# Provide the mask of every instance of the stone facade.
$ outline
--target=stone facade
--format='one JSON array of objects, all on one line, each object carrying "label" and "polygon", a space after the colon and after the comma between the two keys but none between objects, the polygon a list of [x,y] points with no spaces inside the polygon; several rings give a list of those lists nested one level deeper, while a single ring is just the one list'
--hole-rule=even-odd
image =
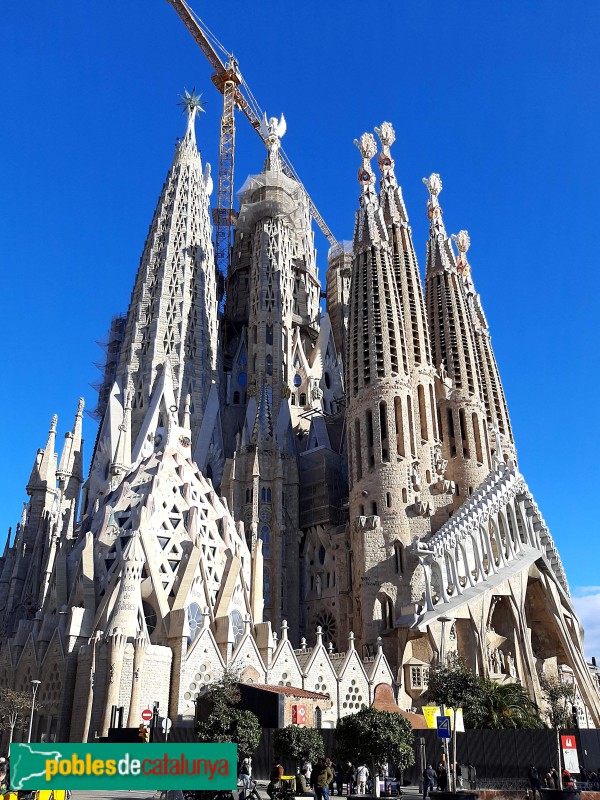
[{"label": "stone facade", "polygon": [[196,147],[194,124],[199,98],[185,94],[188,123],[163,187],[140,263],[128,313],[113,320],[97,411],[101,419],[87,481],[82,473],[82,400],[59,459],[56,452],[57,419],[53,418],[45,447],[36,454],[21,520],[0,561],[0,685],[26,690],[38,678],[43,709],[35,718],[35,738],[81,741],[105,735],[116,713],[129,728],[139,725],[141,710],[155,704],[177,724],[192,724],[196,698],[228,669],[243,681],[287,692],[286,721],[290,721],[292,700],[311,694],[308,724],[327,726],[379,698],[405,709],[421,707],[430,668],[444,653],[457,652],[477,671],[499,681],[520,681],[539,702],[541,674],[554,673],[576,684],[581,725],[600,725],[597,669],[592,675],[584,659],[582,633],[555,544],[519,469],[507,406],[481,302],[472,285],[468,233],[446,236],[439,199],[441,180],[435,173],[426,180],[430,225],[424,293],[406,210],[391,151],[395,136],[389,122],[379,128],[379,189],[371,163],[378,147],[371,133],[359,139],[361,192],[352,245],[344,242],[329,251],[325,313],[304,187],[283,173],[279,152],[285,120],[263,122],[268,154],[262,170],[243,185],[224,310],[219,313],[209,205],[212,181]]}]

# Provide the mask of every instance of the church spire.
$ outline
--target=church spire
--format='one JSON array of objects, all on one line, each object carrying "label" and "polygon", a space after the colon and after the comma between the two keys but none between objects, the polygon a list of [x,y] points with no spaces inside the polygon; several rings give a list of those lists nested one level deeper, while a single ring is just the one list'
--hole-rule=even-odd
[{"label": "church spire", "polygon": [[488,429],[493,431],[494,445],[496,456],[503,452],[516,462],[516,450],[504,391],[492,346],[490,333],[479,295],[476,293],[467,254],[470,246],[470,238],[467,230],[462,230],[451,237],[458,248],[457,269],[463,281],[464,290],[468,300],[478,357],[479,374],[481,390],[485,404]]},{"label": "church spire", "polygon": [[127,374],[131,375],[135,387],[131,413],[131,438],[134,442],[147,412],[150,397],[158,374],[168,360],[172,370],[176,405],[182,405],[188,391],[192,396],[192,431],[197,434],[212,381],[216,377],[217,321],[216,281],[212,241],[212,228],[209,217],[209,190],[213,187],[210,177],[202,172],[201,158],[196,145],[194,122],[203,105],[199,95],[185,91],[181,104],[187,114],[186,133],[176,149],[175,156],[156,209],[134,286],[117,373],[124,391]]},{"label": "church spire", "polygon": [[427,245],[426,294],[433,361],[438,370],[440,381],[438,396],[441,426],[441,435],[444,458],[449,461],[448,476],[456,485],[455,507],[460,505],[489,472],[490,462],[485,411],[481,389],[479,361],[467,298],[450,239],[444,226],[439,198],[442,187],[440,176],[435,173],[423,179],[429,193],[427,211],[430,222],[430,237]]},{"label": "church spire", "polygon": [[65,440],[57,472],[58,486],[61,494],[60,503],[60,538],[71,538],[75,527],[80,491],[83,480],[83,450],[82,427],[84,399],[80,397],[77,408],[72,431],[68,431],[65,435]]}]

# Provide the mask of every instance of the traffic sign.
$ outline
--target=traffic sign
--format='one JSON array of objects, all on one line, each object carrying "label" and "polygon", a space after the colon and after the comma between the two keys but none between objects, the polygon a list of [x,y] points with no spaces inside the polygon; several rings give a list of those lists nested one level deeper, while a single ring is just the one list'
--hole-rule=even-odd
[{"label": "traffic sign", "polygon": [[451,720],[450,716],[438,716],[437,719],[437,737],[441,739],[447,739],[451,738]]},{"label": "traffic sign", "polygon": [[152,710],[148,709],[146,709],[141,712],[141,718],[144,722],[148,722],[153,719],[153,714]]},{"label": "traffic sign", "polygon": [[162,721],[161,726],[162,730],[165,734],[169,732],[172,726],[172,721],[168,718],[164,718]]}]

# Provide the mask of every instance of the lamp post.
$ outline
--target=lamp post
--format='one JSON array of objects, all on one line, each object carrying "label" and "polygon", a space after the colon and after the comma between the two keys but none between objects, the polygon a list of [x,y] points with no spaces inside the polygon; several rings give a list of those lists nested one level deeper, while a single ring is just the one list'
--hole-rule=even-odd
[{"label": "lamp post", "polygon": [[[446,616],[438,617],[438,620],[442,626],[440,652],[440,662],[444,667],[446,663],[446,653],[445,630],[446,624],[452,622],[452,619]],[[452,791],[454,787],[452,786],[449,759],[449,746],[448,739],[444,738],[443,740],[443,747],[445,764],[447,772],[448,781],[450,784],[450,788]],[[441,717],[446,715],[446,709],[443,703],[440,708]]]},{"label": "lamp post", "polygon": [[31,680],[32,688],[32,693],[33,691],[31,711],[29,724],[28,739],[29,744],[31,740],[34,712],[35,712],[35,700],[37,691],[41,683],[40,680]]}]

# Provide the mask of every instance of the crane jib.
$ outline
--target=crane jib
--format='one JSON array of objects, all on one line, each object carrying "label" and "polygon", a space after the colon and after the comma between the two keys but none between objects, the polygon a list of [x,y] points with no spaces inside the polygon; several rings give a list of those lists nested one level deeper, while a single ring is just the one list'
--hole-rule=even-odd
[{"label": "crane jib", "polygon": [[[235,142],[235,130],[233,116],[234,106],[241,110],[264,142],[260,129],[260,118],[262,113],[255,102],[259,114],[253,110],[252,105],[241,91],[242,78],[234,58],[229,54],[227,67],[223,62],[187,4],[184,0],[167,0],[173,7],[215,70],[212,81],[216,87],[224,96],[224,107],[221,122],[219,185],[219,211],[228,210],[228,214],[218,214],[216,237],[217,243],[217,263],[222,272],[227,272],[230,253],[230,235],[235,217],[231,207],[232,197]],[[309,204],[310,214],[331,245],[338,243],[304,188]],[[301,183],[293,168],[283,159],[283,169],[286,174]],[[224,51],[210,31],[210,35]]]}]

